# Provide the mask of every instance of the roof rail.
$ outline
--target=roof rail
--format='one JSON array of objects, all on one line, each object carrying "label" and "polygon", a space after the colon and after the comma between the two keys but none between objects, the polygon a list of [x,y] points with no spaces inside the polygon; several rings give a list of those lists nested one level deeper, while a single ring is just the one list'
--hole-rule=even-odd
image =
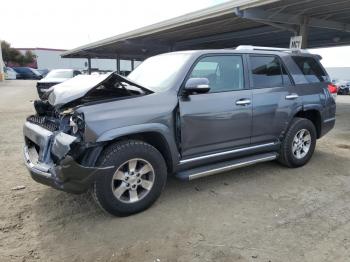
[{"label": "roof rail", "polygon": [[236,50],[247,50],[254,51],[252,50],[265,51],[278,51],[283,52],[300,53],[309,53],[307,50],[303,49],[293,49],[283,48],[269,47],[259,46],[245,45],[241,45],[237,47],[236,46]]}]

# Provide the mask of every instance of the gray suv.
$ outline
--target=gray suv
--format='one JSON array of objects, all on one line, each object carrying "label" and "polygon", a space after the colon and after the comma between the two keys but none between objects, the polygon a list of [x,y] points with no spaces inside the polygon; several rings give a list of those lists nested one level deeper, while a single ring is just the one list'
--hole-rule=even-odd
[{"label": "gray suv", "polygon": [[90,189],[100,207],[113,215],[124,216],[145,210],[159,197],[169,174],[186,181],[265,161],[277,160],[284,165],[293,168],[302,166],[309,161],[315,149],[316,141],[334,127],[336,106],[330,91],[330,79],[321,64],[319,56],[300,51],[245,46],[230,50],[206,50],[173,52],[152,57],[146,60],[126,78],[115,73],[103,75],[80,75],[50,89],[46,100],[34,102],[36,114],[28,117],[24,125],[24,158],[33,180],[67,192],[82,193]]}]

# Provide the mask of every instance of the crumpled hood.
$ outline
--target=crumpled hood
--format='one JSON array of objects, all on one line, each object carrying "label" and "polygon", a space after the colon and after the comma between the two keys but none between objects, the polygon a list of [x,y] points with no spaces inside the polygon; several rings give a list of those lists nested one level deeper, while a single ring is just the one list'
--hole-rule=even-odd
[{"label": "crumpled hood", "polygon": [[105,81],[109,79],[113,76],[117,78],[120,82],[124,82],[131,85],[135,86],[148,93],[152,93],[153,92],[139,85],[124,77],[119,75],[115,73],[110,73],[101,75],[97,74],[87,75],[79,75],[62,83],[56,85],[49,89],[48,90],[49,95],[48,98],[49,103],[53,106],[58,107],[83,97],[90,91],[99,86]]}]

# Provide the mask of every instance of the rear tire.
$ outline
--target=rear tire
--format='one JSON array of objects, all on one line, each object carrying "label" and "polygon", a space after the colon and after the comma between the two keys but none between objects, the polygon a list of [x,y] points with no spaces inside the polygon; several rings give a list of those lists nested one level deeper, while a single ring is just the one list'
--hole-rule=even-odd
[{"label": "rear tire", "polygon": [[304,118],[299,118],[297,117],[292,120],[292,122],[290,126],[283,141],[280,149],[278,161],[282,164],[288,167],[294,168],[302,166],[306,164],[311,158],[315,149],[317,136],[316,129],[313,123],[309,120]]},{"label": "rear tire", "polygon": [[150,145],[142,141],[134,140],[128,140],[114,143],[106,149],[101,155],[98,162],[99,166],[115,166],[115,171],[105,176],[97,177],[93,184],[92,193],[95,200],[100,207],[105,211],[113,215],[120,216],[125,216],[140,212],[151,206],[159,197],[165,185],[167,176],[167,168],[163,157],[157,149]]}]

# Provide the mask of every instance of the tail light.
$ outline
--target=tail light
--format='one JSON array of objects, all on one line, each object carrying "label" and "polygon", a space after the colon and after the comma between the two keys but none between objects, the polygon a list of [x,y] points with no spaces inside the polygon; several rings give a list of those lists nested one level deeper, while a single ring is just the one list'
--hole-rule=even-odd
[{"label": "tail light", "polygon": [[338,89],[336,85],[332,84],[328,84],[328,89],[331,94],[337,94]]}]

